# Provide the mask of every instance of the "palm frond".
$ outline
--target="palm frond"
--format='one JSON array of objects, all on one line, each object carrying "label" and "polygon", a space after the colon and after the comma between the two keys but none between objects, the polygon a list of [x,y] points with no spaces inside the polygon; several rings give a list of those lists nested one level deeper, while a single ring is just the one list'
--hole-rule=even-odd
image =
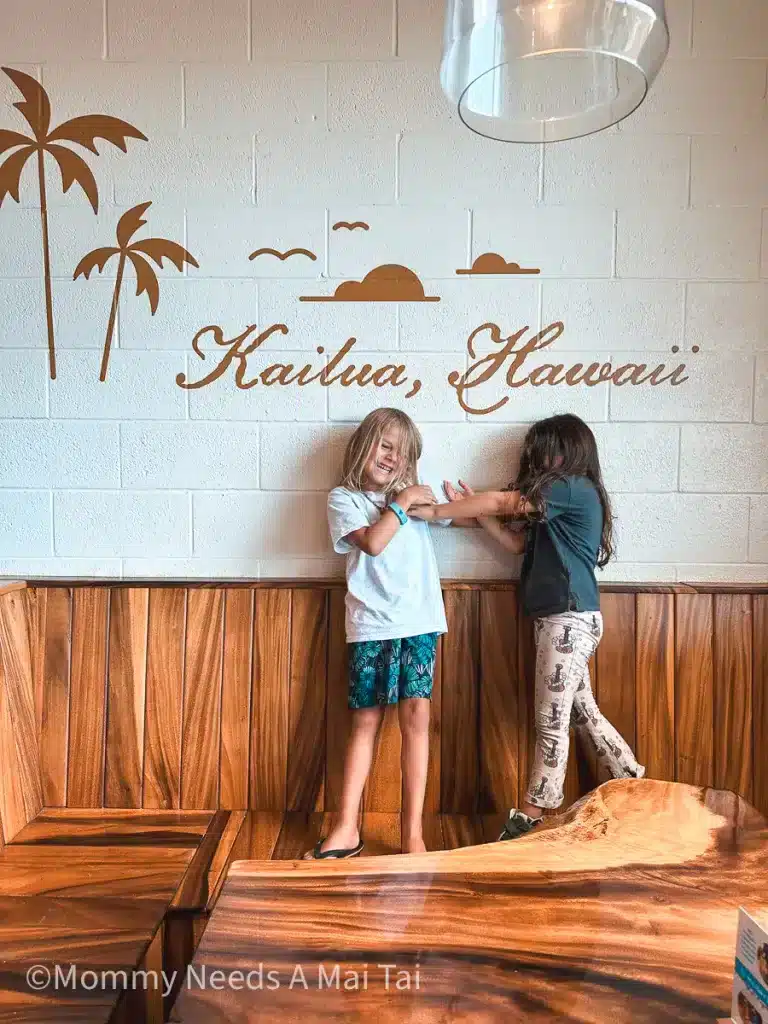
[{"label": "palm frond", "polygon": [[196,268],[200,266],[187,250],[177,243],[163,238],[149,238],[134,243],[130,246],[130,250],[144,253],[160,267],[163,268],[163,259],[167,259],[176,266],[178,270],[182,272],[185,262]]},{"label": "palm frond", "polygon": [[116,231],[117,241],[121,248],[125,248],[128,244],[131,238],[147,221],[143,219],[143,215],[151,204],[151,201],[147,201],[132,208],[122,215],[118,223]]},{"label": "palm frond", "polygon": [[74,183],[79,184],[89,200],[94,212],[98,213],[98,188],[93,173],[80,155],[62,146],[50,144],[45,148],[55,159],[61,173],[63,190],[65,194]]},{"label": "palm frond", "polygon": [[0,130],[0,153],[19,146],[27,146],[34,143],[36,141],[14,131],[6,130]]},{"label": "palm frond", "polygon": [[51,115],[51,106],[47,93],[37,80],[21,71],[3,66],[3,71],[17,87],[25,99],[14,104],[31,127],[36,139],[41,142],[48,133]]},{"label": "palm frond", "polygon": [[8,194],[18,203],[20,199],[19,193],[22,173],[27,160],[35,153],[35,147],[27,146],[26,148],[17,150],[0,165],[0,206]]},{"label": "palm frond", "polygon": [[129,249],[127,255],[134,267],[136,273],[137,285],[136,295],[140,296],[143,292],[147,294],[152,315],[156,312],[159,301],[159,284],[153,268],[141,256]]},{"label": "palm frond", "polygon": [[120,119],[107,115],[94,114],[77,117],[62,123],[48,135],[47,142],[66,141],[78,144],[97,154],[96,139],[102,139],[127,153],[126,139],[130,138],[147,141],[147,137],[135,127]]},{"label": "palm frond", "polygon": [[76,268],[73,275],[73,281],[80,276],[84,276],[87,280],[94,269],[101,273],[109,260],[114,256],[119,254],[120,250],[116,248],[103,247],[93,250],[81,259]]}]

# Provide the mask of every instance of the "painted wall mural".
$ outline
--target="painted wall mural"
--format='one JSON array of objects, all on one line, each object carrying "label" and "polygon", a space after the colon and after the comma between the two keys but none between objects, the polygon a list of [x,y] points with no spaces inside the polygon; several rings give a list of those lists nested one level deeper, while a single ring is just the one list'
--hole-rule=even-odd
[{"label": "painted wall mural", "polygon": [[152,315],[157,311],[160,295],[160,288],[157,276],[146,256],[162,269],[166,258],[182,273],[185,264],[198,268],[198,262],[180,244],[163,238],[146,238],[131,243],[131,239],[141,227],[148,222],[142,217],[151,204],[149,200],[130,209],[119,219],[116,230],[117,247],[106,247],[93,250],[82,259],[76,268],[73,276],[75,280],[81,275],[87,280],[94,269],[101,273],[114,255],[118,257],[116,280],[107,329],[99,378],[102,382],[106,380],[111,346],[126,262],[130,262],[135,272],[137,285],[136,296],[146,293]]},{"label": "painted wall mural", "polygon": [[333,231],[337,231],[341,229],[346,229],[350,231],[353,231],[358,229],[367,231],[370,230],[370,225],[362,221],[349,222],[345,221],[339,221],[334,224],[332,228]]},{"label": "painted wall mural", "polygon": [[117,118],[106,115],[87,115],[73,118],[51,129],[52,106],[47,93],[37,80],[19,70],[3,67],[3,71],[23,95],[24,99],[13,104],[28,123],[32,133],[32,138],[10,130],[0,130],[0,155],[11,151],[0,166],[0,206],[8,194],[19,204],[22,175],[29,159],[36,156],[40,203],[46,313],[50,378],[56,378],[56,362],[51,274],[45,155],[52,157],[60,170],[63,190],[65,194],[74,184],[79,184],[97,215],[99,204],[97,183],[89,166],[80,155],[62,143],[78,145],[98,155],[96,141],[100,139],[127,153],[127,139],[147,141],[147,137],[135,127]]},{"label": "painted wall mural", "polygon": [[283,262],[292,257],[299,255],[304,256],[313,261],[317,260],[316,254],[305,248],[293,248],[283,252],[270,247],[265,247],[256,250],[249,255],[249,260],[252,261],[263,255],[271,255]]},{"label": "painted wall mural", "polygon": [[521,275],[540,275],[540,268],[524,268],[515,262],[507,262],[504,257],[496,253],[488,252],[477,257],[470,268],[456,269],[456,275],[496,275],[500,274]]},{"label": "painted wall mural", "polygon": [[[465,344],[469,367],[449,372],[444,383],[454,390],[458,404],[467,413],[487,416],[507,404],[514,389],[526,386],[596,386],[609,382],[616,386],[680,386],[689,380],[686,364],[650,366],[644,363],[578,362],[569,366],[557,361],[535,363],[536,354],[552,348],[565,331],[565,323],[557,320],[532,335],[528,324],[507,335],[497,323],[485,322],[472,331]],[[45,301],[50,378],[56,378],[56,362],[45,156],[51,156],[59,168],[64,193],[78,183],[97,216],[99,211],[98,185],[90,166],[68,143],[98,155],[97,140],[107,143],[126,153],[128,140],[150,142],[142,131],[117,117],[96,114],[76,117],[51,129],[52,104],[46,90],[33,77],[12,68],[2,69],[23,96],[14,105],[30,126],[31,137],[12,130],[0,130],[0,173],[0,206],[7,196],[19,203],[22,176],[30,160],[36,157],[41,219]],[[249,377],[248,359],[274,336],[290,334],[287,323],[276,323],[265,329],[252,323],[234,338],[227,339],[223,328],[213,323],[200,328],[190,342],[194,355],[203,362],[215,356],[213,368],[195,381],[185,372],[175,376],[178,387],[199,390],[232,370],[235,387],[245,390],[255,386],[402,387],[405,399],[419,393],[423,382],[409,377],[406,363],[357,364],[351,360],[357,339],[349,337],[335,354],[327,356],[323,345],[315,348],[323,365],[276,362]],[[163,268],[165,259],[183,274],[188,267],[201,269],[195,257],[176,241],[154,237],[134,239],[152,202],[148,200],[126,211],[116,225],[117,245],[96,248],[83,256],[74,269],[73,278],[89,279],[94,270],[99,273],[116,257],[117,270],[98,380],[106,382],[118,308],[126,267],[130,263],[135,275],[137,297],[145,293],[153,316],[160,301],[160,284],[154,267]],[[405,265],[392,263],[375,266],[359,280],[344,280],[329,294],[297,294],[296,301],[306,303],[440,303],[441,296],[427,294],[419,274]],[[461,277],[477,277],[541,275],[541,268],[523,265],[497,252],[485,252],[455,274]],[[249,261],[271,257],[282,263],[297,258],[317,262],[317,254],[304,246],[282,250],[266,243],[246,255]],[[489,403],[471,398],[473,389],[492,380],[499,384],[499,396]],[[332,225],[332,231],[371,231],[368,222],[339,220]],[[213,347],[206,355],[205,342],[213,342]]]}]

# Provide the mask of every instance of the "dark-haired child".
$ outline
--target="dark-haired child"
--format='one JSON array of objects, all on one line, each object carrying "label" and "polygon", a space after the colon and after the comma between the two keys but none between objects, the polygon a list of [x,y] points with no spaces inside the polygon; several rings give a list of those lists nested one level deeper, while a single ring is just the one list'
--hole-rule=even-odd
[{"label": "dark-haired child", "polygon": [[602,637],[603,627],[595,568],[605,566],[613,553],[611,505],[603,483],[595,437],[587,425],[574,415],[559,415],[535,423],[524,439],[518,476],[507,491],[475,493],[460,481],[463,495],[445,485],[452,502],[415,509],[410,515],[427,520],[435,518],[475,518],[506,550],[523,555],[520,590],[524,613],[533,618],[536,648],[535,691],[536,746],[534,763],[523,807],[511,810],[500,839],[512,839],[531,831],[540,820],[544,810],[561,806],[568,756],[570,725],[593,744],[605,775],[615,778],[641,778],[646,773],[625,741],[601,713],[592,692],[588,664]]}]

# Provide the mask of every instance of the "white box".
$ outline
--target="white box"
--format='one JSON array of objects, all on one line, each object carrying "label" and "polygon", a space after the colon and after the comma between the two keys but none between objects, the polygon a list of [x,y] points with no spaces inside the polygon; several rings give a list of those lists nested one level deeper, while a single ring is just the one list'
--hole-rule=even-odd
[{"label": "white box", "polygon": [[750,1024],[763,1024],[768,1018],[768,929],[768,918],[763,917],[761,924],[740,907],[736,949],[735,969],[731,1013],[732,1022]]}]

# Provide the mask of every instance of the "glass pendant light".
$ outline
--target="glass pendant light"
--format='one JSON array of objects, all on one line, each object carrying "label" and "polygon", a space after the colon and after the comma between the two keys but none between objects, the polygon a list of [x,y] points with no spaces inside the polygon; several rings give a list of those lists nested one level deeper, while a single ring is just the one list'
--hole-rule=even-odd
[{"label": "glass pendant light", "polygon": [[457,105],[460,118],[474,133],[506,142],[554,142],[591,134],[618,122],[633,112],[643,101],[665,59],[670,44],[663,0],[447,0],[441,83],[445,95]]}]

